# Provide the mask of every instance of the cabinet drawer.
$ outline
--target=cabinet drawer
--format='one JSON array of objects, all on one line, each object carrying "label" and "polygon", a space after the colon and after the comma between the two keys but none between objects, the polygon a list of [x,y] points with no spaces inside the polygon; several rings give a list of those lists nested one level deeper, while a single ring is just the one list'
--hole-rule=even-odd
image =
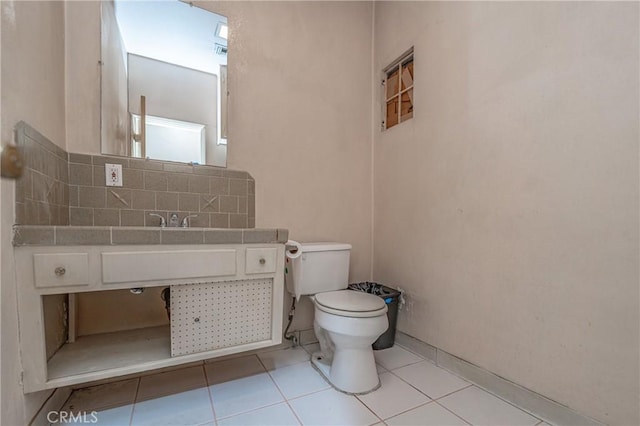
[{"label": "cabinet drawer", "polygon": [[89,284],[89,262],[87,253],[67,253],[63,254],[33,254],[34,262],[35,286],[39,288],[87,285]]},{"label": "cabinet drawer", "polygon": [[246,251],[246,258],[245,273],[249,274],[272,273],[276,271],[277,248],[248,248]]},{"label": "cabinet drawer", "polygon": [[222,276],[232,276],[236,274],[236,249],[218,249],[216,250],[191,250],[136,252],[115,252],[102,254],[102,271],[104,284],[142,281],[215,277]]}]

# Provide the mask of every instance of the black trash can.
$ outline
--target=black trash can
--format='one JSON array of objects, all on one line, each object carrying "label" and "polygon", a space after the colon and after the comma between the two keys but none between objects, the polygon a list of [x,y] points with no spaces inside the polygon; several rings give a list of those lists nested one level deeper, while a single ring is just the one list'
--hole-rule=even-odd
[{"label": "black trash can", "polygon": [[399,300],[401,292],[385,286],[381,284],[372,282],[363,282],[359,283],[349,284],[348,288],[351,290],[360,291],[376,295],[384,299],[388,309],[387,316],[388,316],[389,328],[374,342],[372,346],[374,350],[386,349],[392,347],[394,344],[398,311]]}]

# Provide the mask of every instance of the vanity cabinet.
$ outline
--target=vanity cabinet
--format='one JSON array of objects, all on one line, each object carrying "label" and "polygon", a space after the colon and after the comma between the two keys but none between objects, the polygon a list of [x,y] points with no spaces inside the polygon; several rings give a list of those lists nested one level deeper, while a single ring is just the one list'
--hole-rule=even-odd
[{"label": "vanity cabinet", "polygon": [[[15,248],[20,326],[20,337],[24,371],[23,383],[25,392],[78,384],[247,351],[279,344],[282,340],[284,276],[284,244],[279,244],[204,245],[76,246],[23,246]],[[169,325],[127,329],[120,331],[75,337],[74,302],[81,293],[153,287],[170,287],[171,314]],[[68,340],[48,360],[43,298],[52,295],[69,295]]]}]

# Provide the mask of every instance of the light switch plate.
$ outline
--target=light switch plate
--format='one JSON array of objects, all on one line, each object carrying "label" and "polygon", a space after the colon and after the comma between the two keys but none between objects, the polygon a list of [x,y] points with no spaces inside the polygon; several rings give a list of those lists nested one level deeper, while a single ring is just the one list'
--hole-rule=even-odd
[{"label": "light switch plate", "polygon": [[120,187],[123,186],[122,169],[122,165],[118,164],[105,164],[105,170],[106,186],[116,186]]}]

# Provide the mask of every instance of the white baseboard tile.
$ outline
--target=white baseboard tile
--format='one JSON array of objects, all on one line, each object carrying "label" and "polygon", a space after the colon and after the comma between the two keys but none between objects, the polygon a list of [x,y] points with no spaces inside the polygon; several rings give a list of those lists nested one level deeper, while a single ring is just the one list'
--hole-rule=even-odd
[{"label": "white baseboard tile", "polygon": [[29,424],[31,426],[49,426],[50,424],[47,418],[48,413],[54,411],[59,411],[70,396],[72,392],[72,387],[66,387],[64,388],[57,388],[45,402],[33,419]]},{"label": "white baseboard tile", "polygon": [[[437,365],[454,373],[466,380],[475,384],[491,393],[552,424],[560,426],[603,426],[603,424],[579,413],[564,405],[549,399],[544,396],[519,385],[447,352],[398,331],[395,340],[401,345],[431,360],[435,361]],[[435,351],[435,357],[431,357]]]},{"label": "white baseboard tile", "polygon": [[436,363],[437,348],[431,345],[406,334],[401,332],[397,330],[396,333],[395,339],[398,344],[414,352],[419,355]]}]

